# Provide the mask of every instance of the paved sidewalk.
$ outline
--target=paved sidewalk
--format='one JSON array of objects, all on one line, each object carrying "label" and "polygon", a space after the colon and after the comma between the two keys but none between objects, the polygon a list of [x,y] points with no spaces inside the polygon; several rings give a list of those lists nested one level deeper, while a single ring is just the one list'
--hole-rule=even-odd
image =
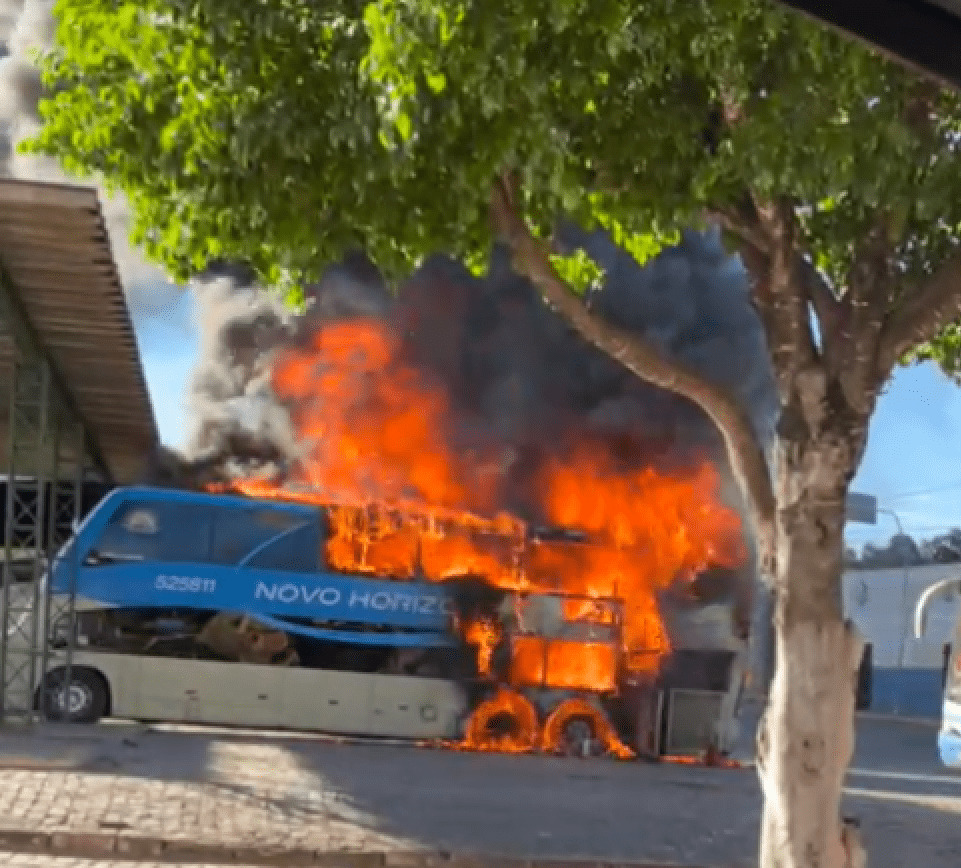
[{"label": "paved sidewalk", "polygon": [[236,863],[226,863],[142,862],[132,863],[128,861],[97,859],[79,859],[73,857],[26,853],[20,853],[0,851],[0,863],[6,868],[134,868],[195,868],[263,868],[263,866],[243,866]]},{"label": "paved sidewalk", "polygon": [[[425,868],[438,862],[453,866],[466,857],[472,866],[555,860],[653,865],[746,865],[731,854],[753,845],[753,817],[738,817],[734,848],[719,843],[713,830],[692,831],[684,813],[693,786],[703,797],[718,788],[715,773],[739,778],[750,794],[756,789],[754,772],[705,770],[609,761],[562,761],[546,758],[467,754],[373,742],[346,744],[341,740],[206,729],[150,728],[134,724],[110,724],[94,727],[46,725],[30,731],[0,730],[0,850],[93,857],[234,864],[368,868],[406,859],[401,868]],[[659,807],[637,822],[635,798],[648,801],[659,779],[666,789],[658,797]]]},{"label": "paved sidewalk", "polygon": [[162,780],[115,773],[29,769],[0,771],[0,830],[26,830],[42,833],[78,832],[120,836],[129,835],[197,844],[210,848],[250,848],[331,852],[380,852],[418,849],[412,841],[376,831],[376,819],[364,815],[343,801],[342,796],[297,764],[295,756],[278,744],[258,744],[226,742],[212,742],[204,781]]},{"label": "paved sidewalk", "polygon": [[[178,861],[131,861],[127,859],[97,858],[81,858],[41,854],[8,852],[0,850],[0,863],[6,868],[271,868],[263,864],[245,865],[236,862]],[[605,865],[601,863],[585,863],[582,867],[570,862],[558,863],[548,863],[505,861],[435,862],[428,859],[415,864],[411,862],[395,863],[397,868],[438,868],[442,866],[449,868],[688,868],[684,866],[664,864]],[[328,860],[313,863],[318,868],[359,868],[355,863],[345,860]],[[379,865],[390,866],[390,861],[384,860]],[[291,863],[277,863],[285,866]]]}]

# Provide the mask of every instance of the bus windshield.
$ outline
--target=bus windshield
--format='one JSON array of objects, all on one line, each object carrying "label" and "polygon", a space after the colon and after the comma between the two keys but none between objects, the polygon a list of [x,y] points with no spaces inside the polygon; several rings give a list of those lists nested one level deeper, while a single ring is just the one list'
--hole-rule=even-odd
[{"label": "bus windshield", "polygon": [[141,561],[208,563],[226,566],[247,566],[298,572],[310,572],[319,568],[319,514],[310,519],[296,513],[258,506],[218,509],[206,504],[156,500],[129,500],[117,507],[91,545],[82,555],[87,564]]}]

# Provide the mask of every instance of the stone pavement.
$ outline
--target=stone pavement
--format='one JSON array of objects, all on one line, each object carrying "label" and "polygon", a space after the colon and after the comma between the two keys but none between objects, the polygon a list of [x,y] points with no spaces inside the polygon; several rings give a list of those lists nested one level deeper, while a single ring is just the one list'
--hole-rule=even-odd
[{"label": "stone pavement", "polygon": [[[129,861],[111,861],[95,859],[79,859],[71,857],[58,857],[49,855],[5,852],[0,851],[0,863],[7,868],[132,868]],[[244,866],[208,863],[137,862],[136,868],[235,868],[260,868],[260,866]]]},{"label": "stone pavement", "polygon": [[208,780],[194,781],[154,779],[115,773],[30,769],[0,770],[0,841],[4,831],[26,830],[50,834],[74,832],[146,838],[195,844],[214,849],[291,850],[314,852],[379,852],[417,849],[415,844],[401,837],[377,832],[372,822],[342,801],[338,793],[318,783],[281,745],[228,742],[213,742],[206,769]]},{"label": "stone pavement", "polygon": [[[173,861],[147,861],[112,858],[83,858],[34,853],[9,852],[0,850],[0,863],[7,868],[268,868],[264,865],[243,865],[237,862]],[[606,866],[602,863],[586,863],[581,866],[569,862],[551,863],[493,861],[487,863],[479,861],[442,863],[451,868],[680,868],[662,863],[658,865]],[[357,868],[356,864],[348,861],[325,860],[314,864],[321,868]],[[415,864],[411,862],[398,863],[398,868],[437,868],[438,863],[428,859]],[[389,865],[390,861],[384,860],[379,865]]]},{"label": "stone pavement", "polygon": [[[672,835],[688,837],[682,807],[689,797],[684,788],[660,800],[667,815],[654,821],[661,831],[655,840],[622,818],[625,809],[632,815],[630,785],[642,774],[689,778],[692,770],[633,764],[467,754],[378,743],[345,744],[338,740],[220,731],[107,724],[99,727],[43,726],[27,733],[0,729],[0,850],[89,857],[238,864],[333,865],[337,868],[373,868],[402,860],[404,868],[420,868],[436,862],[453,865],[468,857],[474,863],[553,859],[653,864],[698,863],[669,841]],[[562,792],[565,802],[555,807],[537,795]],[[752,780],[749,772],[726,772]],[[748,817],[745,841],[753,834]]]}]

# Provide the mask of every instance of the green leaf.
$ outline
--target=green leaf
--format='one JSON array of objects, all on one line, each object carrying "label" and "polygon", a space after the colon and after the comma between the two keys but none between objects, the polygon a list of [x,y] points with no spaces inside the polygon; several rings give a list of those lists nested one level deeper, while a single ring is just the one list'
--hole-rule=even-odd
[{"label": "green leaf", "polygon": [[600,285],[604,275],[603,269],[599,266],[582,250],[569,254],[555,254],[550,256],[550,262],[558,273],[577,295],[583,295],[591,289]]},{"label": "green leaf", "polygon": [[409,141],[412,130],[411,118],[404,112],[399,112],[394,120],[395,126],[403,141],[405,142]]}]

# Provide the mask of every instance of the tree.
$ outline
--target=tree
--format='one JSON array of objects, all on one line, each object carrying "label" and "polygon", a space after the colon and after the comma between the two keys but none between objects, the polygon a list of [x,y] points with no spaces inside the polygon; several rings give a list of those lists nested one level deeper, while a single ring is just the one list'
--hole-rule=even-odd
[{"label": "tree", "polygon": [[[843,37],[759,0],[713,0],[709,3],[541,0],[502,4],[449,0],[298,2],[59,0],[59,48],[44,61],[50,98],[33,149],[59,157],[69,170],[100,174],[127,193],[136,213],[136,240],[180,278],[219,258],[248,260],[267,280],[297,285],[348,249],[361,246],[389,273],[400,274],[427,251],[442,248],[476,261],[495,233],[512,246],[516,266],[581,333],[642,378],[695,401],[718,426],[746,498],[776,598],[777,668],[759,741],[759,773],[765,795],[760,861],[765,866],[857,865],[864,854],[839,809],[843,777],[853,746],[854,689],[862,643],[843,619],[840,588],[845,494],[864,451],[867,427],[880,391],[896,364],[934,358],[953,374],[961,361],[960,100]],[[771,463],[734,396],[637,337],[592,313],[576,295],[593,273],[582,255],[560,255],[552,233],[559,214],[608,232],[641,259],[682,226],[714,221],[722,226],[753,276],[753,299],[766,331],[782,406]]]}]

